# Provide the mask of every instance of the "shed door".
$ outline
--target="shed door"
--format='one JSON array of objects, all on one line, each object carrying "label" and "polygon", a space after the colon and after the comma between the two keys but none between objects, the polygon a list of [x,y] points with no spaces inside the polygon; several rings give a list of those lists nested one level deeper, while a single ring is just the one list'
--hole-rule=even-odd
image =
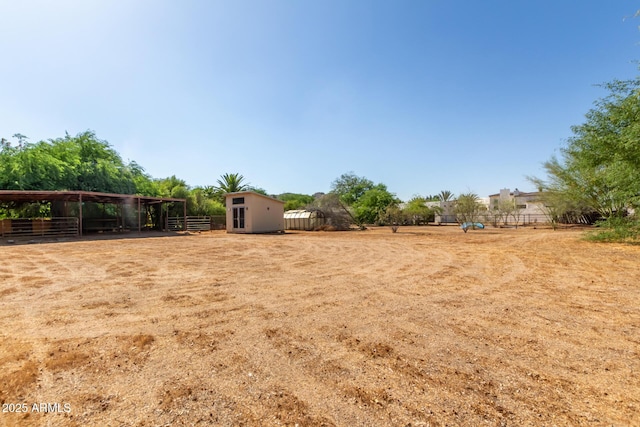
[{"label": "shed door", "polygon": [[236,229],[244,229],[245,227],[245,210],[243,206],[241,207],[233,207],[233,228]]}]

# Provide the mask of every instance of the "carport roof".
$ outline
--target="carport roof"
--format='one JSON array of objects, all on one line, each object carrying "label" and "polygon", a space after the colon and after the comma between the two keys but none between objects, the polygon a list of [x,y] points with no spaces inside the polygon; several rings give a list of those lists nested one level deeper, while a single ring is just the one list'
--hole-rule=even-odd
[{"label": "carport roof", "polygon": [[117,204],[132,200],[140,200],[141,203],[148,204],[171,202],[185,202],[187,199],[153,197],[129,194],[119,194],[83,191],[28,191],[6,190],[0,190],[0,202],[30,202],[57,201],[88,202]]}]

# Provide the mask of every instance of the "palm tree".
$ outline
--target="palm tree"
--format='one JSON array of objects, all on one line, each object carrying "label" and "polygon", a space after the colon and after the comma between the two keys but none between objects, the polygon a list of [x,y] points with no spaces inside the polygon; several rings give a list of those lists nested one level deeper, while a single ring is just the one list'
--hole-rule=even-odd
[{"label": "palm tree", "polygon": [[447,190],[442,190],[437,196],[440,201],[445,202],[449,201],[453,199],[454,195],[451,191]]},{"label": "palm tree", "polygon": [[244,177],[237,173],[231,174],[227,173],[223,175],[217,180],[218,186],[214,187],[219,193],[223,194],[236,192],[243,191],[248,189],[248,183],[243,183]]}]

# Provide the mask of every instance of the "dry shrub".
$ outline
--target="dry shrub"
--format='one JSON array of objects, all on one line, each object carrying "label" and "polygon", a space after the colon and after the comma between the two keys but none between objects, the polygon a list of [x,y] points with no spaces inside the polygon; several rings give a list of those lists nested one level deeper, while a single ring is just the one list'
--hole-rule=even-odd
[{"label": "dry shrub", "polygon": [[328,224],[324,224],[320,226],[315,228],[315,231],[337,231],[337,229],[335,226]]},{"label": "dry shrub", "polygon": [[211,351],[218,350],[221,340],[223,340],[229,335],[233,333],[232,331],[208,332],[184,332],[180,331],[175,335],[178,342],[183,346],[194,347]]},{"label": "dry shrub", "polygon": [[191,400],[197,400],[197,397],[192,387],[185,384],[170,383],[165,385],[165,388],[157,393],[160,406],[163,410],[177,410],[183,408],[185,405],[184,401]]},{"label": "dry shrub", "polygon": [[20,396],[31,386],[36,382],[38,375],[38,367],[35,361],[28,360],[19,369],[4,375],[0,376],[0,384],[2,385],[0,388],[0,403],[3,404],[9,400],[7,399],[16,399]]},{"label": "dry shrub", "polygon": [[73,351],[68,351],[60,349],[58,352],[49,352],[49,360],[48,358],[44,366],[53,371],[57,371],[75,368],[85,364],[89,359],[89,355],[83,352]]},{"label": "dry shrub", "polygon": [[135,336],[134,336],[132,340],[134,346],[138,348],[139,349],[143,349],[148,346],[152,344],[155,340],[154,336],[145,334],[139,334]]},{"label": "dry shrub", "polygon": [[[315,211],[321,211],[324,216],[326,221],[326,225],[332,226],[337,230],[348,230],[354,221],[352,213],[342,203],[337,195],[332,192],[314,200],[314,202],[306,207],[307,210]],[[324,230],[327,231],[334,231],[332,230]]]},{"label": "dry shrub", "polygon": [[9,400],[14,400],[35,382],[38,376],[38,366],[35,361],[30,360],[33,348],[29,342],[11,338],[5,338],[0,341],[0,403],[16,403]]},{"label": "dry shrub", "polygon": [[0,341],[0,371],[7,371],[7,365],[17,361],[29,360],[28,359],[32,351],[32,345],[27,342],[8,337]]},{"label": "dry shrub", "polygon": [[368,344],[362,344],[359,348],[362,352],[369,355],[374,358],[388,357],[393,354],[393,348],[387,344],[381,343],[370,343]]}]

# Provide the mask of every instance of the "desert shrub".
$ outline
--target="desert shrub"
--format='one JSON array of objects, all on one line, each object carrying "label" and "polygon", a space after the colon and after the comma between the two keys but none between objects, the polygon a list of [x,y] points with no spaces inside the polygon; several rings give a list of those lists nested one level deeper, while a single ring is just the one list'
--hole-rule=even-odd
[{"label": "desert shrub", "polygon": [[627,243],[640,244],[640,219],[633,217],[613,217],[596,223],[597,230],[588,234],[587,239],[591,241],[602,242],[622,242]]}]

